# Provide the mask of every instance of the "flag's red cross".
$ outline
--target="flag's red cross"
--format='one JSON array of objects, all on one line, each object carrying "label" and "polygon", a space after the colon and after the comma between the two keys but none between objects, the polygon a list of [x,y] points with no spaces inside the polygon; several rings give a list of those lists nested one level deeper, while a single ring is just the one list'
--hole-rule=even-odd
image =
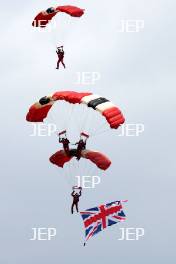
[{"label": "flag's red cross", "polygon": [[100,220],[102,221],[102,225],[103,229],[106,228],[106,218],[110,215],[114,214],[118,212],[122,209],[122,205],[120,204],[121,205],[112,206],[114,207],[107,208],[103,205],[102,204],[99,208],[100,212],[96,214],[93,216],[92,216],[84,222],[85,228],[86,228],[92,224]]}]

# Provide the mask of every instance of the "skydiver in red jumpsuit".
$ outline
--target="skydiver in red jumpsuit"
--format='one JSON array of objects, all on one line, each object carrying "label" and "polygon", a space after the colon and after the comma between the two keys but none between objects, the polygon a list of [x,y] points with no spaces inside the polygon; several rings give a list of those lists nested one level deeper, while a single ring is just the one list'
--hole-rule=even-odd
[{"label": "skydiver in red jumpsuit", "polygon": [[63,48],[63,46],[61,46],[57,48],[56,52],[58,56],[57,66],[56,69],[59,69],[59,64],[62,63],[63,67],[66,68],[64,61],[64,53],[65,55]]},{"label": "skydiver in red jumpsuit", "polygon": [[77,147],[77,154],[76,155],[78,161],[81,157],[81,153],[83,149],[84,151],[86,148],[86,141],[85,141],[82,139],[80,139],[79,142],[75,143],[75,145],[79,145]]},{"label": "skydiver in red jumpsuit", "polygon": [[69,146],[70,142],[67,138],[66,136],[66,132],[63,134],[65,134],[65,137],[61,137],[61,136],[63,133],[62,131],[60,134],[59,132],[59,143],[62,143],[63,144],[63,148],[67,155],[69,155],[69,150],[70,152]]},{"label": "skydiver in red jumpsuit", "polygon": [[74,209],[74,205],[76,207],[76,211],[79,212],[78,205],[79,201],[79,197],[83,194],[82,193],[80,189],[79,193],[75,193],[74,189],[73,192],[71,194],[73,198],[73,202],[71,208],[71,212],[73,215]]},{"label": "skydiver in red jumpsuit", "polygon": [[89,135],[84,133],[85,132],[81,132],[80,137],[80,138],[79,142],[75,143],[75,145],[78,145],[77,148],[76,156],[77,160],[80,160],[81,156],[82,149],[83,150],[87,149],[86,148],[87,139],[89,138]]}]

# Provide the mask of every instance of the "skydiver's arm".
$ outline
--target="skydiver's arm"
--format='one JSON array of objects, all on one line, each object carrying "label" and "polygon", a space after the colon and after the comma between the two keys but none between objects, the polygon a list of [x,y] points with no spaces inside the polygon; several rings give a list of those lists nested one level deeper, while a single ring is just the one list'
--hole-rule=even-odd
[{"label": "skydiver's arm", "polygon": [[74,190],[71,194],[71,196],[75,197],[74,196]]}]

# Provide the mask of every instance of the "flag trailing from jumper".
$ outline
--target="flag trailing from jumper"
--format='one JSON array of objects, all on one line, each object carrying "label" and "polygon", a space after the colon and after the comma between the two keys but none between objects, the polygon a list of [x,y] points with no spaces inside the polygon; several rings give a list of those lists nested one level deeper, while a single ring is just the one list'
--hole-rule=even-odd
[{"label": "flag trailing from jumper", "polygon": [[126,217],[124,213],[122,204],[123,202],[127,202],[127,200],[123,201],[116,201],[103,205],[102,205],[80,212],[81,215],[84,223],[85,229],[85,241],[89,240],[91,237],[97,234],[104,229],[108,227],[118,223],[126,220]]}]

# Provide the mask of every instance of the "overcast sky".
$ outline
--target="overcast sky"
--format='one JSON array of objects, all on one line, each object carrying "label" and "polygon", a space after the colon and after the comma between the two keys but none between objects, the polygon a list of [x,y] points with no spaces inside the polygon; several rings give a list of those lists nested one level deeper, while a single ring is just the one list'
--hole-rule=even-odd
[{"label": "overcast sky", "polygon": [[[176,5],[174,0],[123,1],[111,0],[106,2],[98,0],[90,1],[64,1],[31,0],[26,2],[19,0],[12,3],[5,1],[1,4],[1,115],[1,208],[1,247],[0,262],[4,264],[32,264],[80,263],[99,262],[103,264],[111,261],[128,263],[175,264],[175,211],[175,134],[176,130],[175,119],[175,46],[175,9]],[[68,185],[63,173],[49,163],[48,158],[60,148],[54,134],[50,137],[31,137],[32,126],[24,120],[29,106],[40,98],[58,90],[92,91],[106,97],[118,105],[124,114],[127,123],[143,123],[146,131],[138,137],[118,137],[115,131],[91,138],[88,143],[89,149],[96,149],[106,154],[112,161],[112,166],[102,178],[101,183],[96,189],[84,190],[79,209],[83,210],[99,204],[122,199],[129,199],[124,208],[127,218],[126,222],[109,228],[90,240],[87,247],[83,248],[84,234],[83,224],[80,215],[70,215],[71,195],[71,186]],[[57,28],[47,33],[35,31],[31,24],[34,17],[40,11],[56,5],[73,4],[85,9],[85,14],[81,19],[70,18],[66,15],[62,14],[55,19]],[[29,241],[33,227],[57,227],[57,237],[51,241]],[[140,241],[119,241],[120,227],[145,227],[145,235]],[[144,20],[145,26],[140,33],[118,33],[122,20]],[[86,85],[76,85],[76,72],[99,72],[102,78],[94,84]],[[66,69],[55,70],[57,58],[55,52],[56,45],[64,44]]]}]

